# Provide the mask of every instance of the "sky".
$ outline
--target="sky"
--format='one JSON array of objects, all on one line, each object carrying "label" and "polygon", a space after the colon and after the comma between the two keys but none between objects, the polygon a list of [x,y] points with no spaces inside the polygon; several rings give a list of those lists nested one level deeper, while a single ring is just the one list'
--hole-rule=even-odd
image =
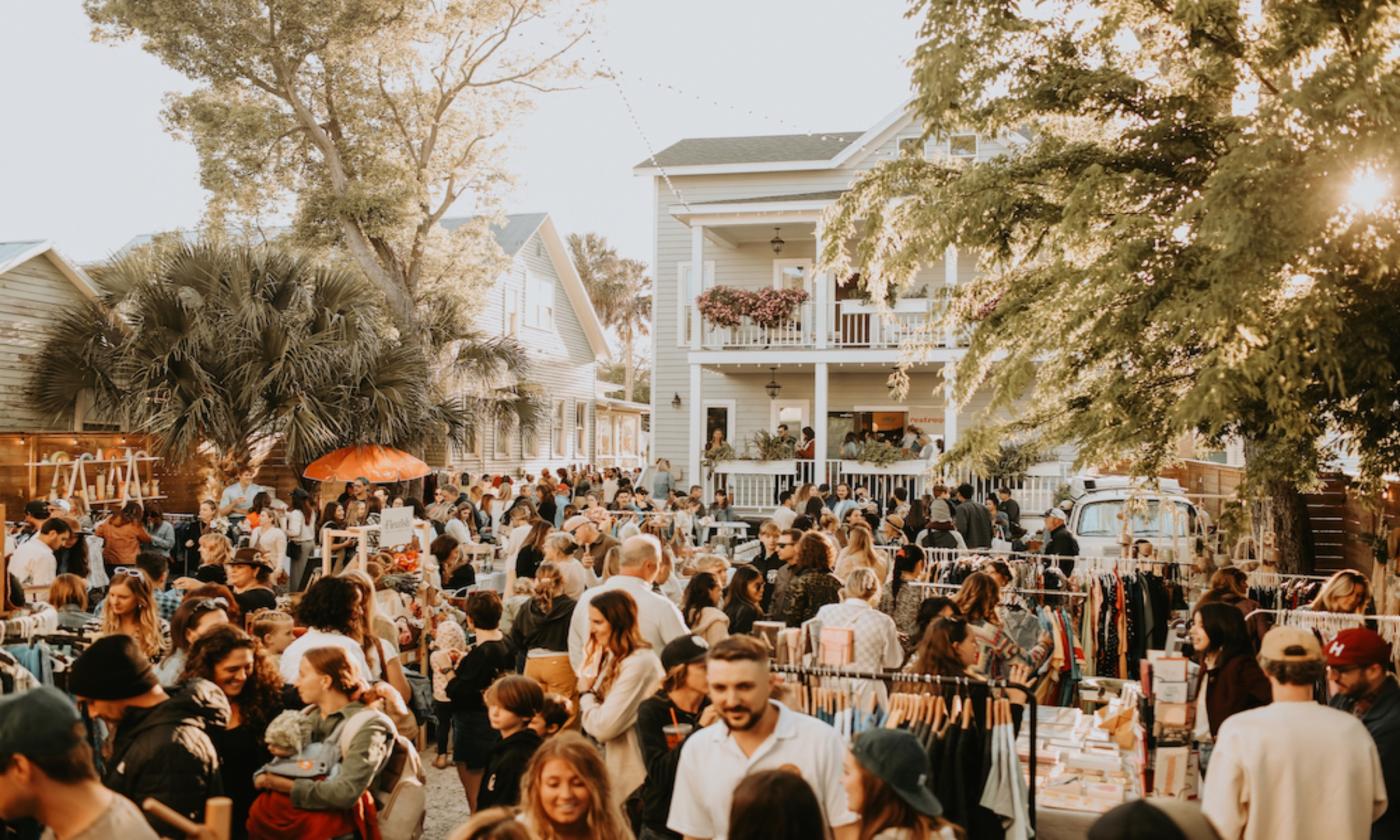
[{"label": "sky", "polygon": [[[906,0],[601,0],[597,30],[598,51],[621,79],[622,95],[609,81],[589,81],[576,90],[543,94],[511,130],[508,161],[517,183],[504,202],[508,212],[550,212],[563,232],[598,232],[625,256],[651,262],[651,180],[632,174],[633,165],[683,137],[866,130],[908,97],[915,26],[903,17]],[[195,226],[205,202],[192,147],[166,134],[159,119],[165,93],[192,89],[191,83],[134,44],[96,44],[79,0],[0,0],[0,103],[0,240],[49,239],[80,263],[101,259],[137,234]],[[591,46],[582,57],[601,63]]]}]

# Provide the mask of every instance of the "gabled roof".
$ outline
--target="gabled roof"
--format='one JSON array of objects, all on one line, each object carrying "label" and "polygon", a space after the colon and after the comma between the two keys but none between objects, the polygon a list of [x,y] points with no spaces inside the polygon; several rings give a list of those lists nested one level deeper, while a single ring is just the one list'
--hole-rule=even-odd
[{"label": "gabled roof", "polygon": [[[548,213],[508,214],[504,225],[492,225],[491,231],[498,245],[507,256],[515,256],[544,221],[548,217]],[[476,218],[476,216],[442,218],[440,225],[447,230],[453,230]]]},{"label": "gabled roof", "polygon": [[638,169],[665,167],[828,160],[862,136],[862,132],[837,132],[821,134],[801,134],[698,138],[683,139],[657,153],[654,157],[637,164]]},{"label": "gabled roof", "polygon": [[99,295],[97,286],[83,270],[63,256],[49,240],[26,240],[24,241],[0,242],[0,274],[3,274],[39,256],[44,256],[76,287],[81,294],[91,300],[97,299]]}]

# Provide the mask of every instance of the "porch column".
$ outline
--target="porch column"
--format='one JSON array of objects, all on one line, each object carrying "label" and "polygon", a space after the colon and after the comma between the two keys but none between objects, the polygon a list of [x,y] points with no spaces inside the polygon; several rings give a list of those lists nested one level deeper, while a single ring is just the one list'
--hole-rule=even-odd
[{"label": "porch column", "polygon": [[692,363],[689,367],[689,393],[690,407],[688,445],[687,484],[705,484],[702,480],[701,463],[703,450],[706,444],[704,421],[705,416],[702,393],[702,367],[698,364]]},{"label": "porch column", "polygon": [[[950,297],[957,285],[958,275],[958,252],[955,246],[949,245],[945,252],[945,284],[947,288],[947,293]],[[950,323],[945,326],[944,344],[949,348],[957,346],[959,326]]]},{"label": "porch column", "polygon": [[[704,248],[705,230],[703,225],[697,222],[692,222],[690,289],[684,289],[680,292],[690,298],[685,303],[689,307],[691,338],[689,347],[696,352],[702,348],[702,318],[692,291],[699,292],[704,290]],[[692,382],[696,381],[692,372]]]},{"label": "porch column", "polygon": [[955,380],[952,362],[946,362],[944,366],[944,399],[945,403],[944,412],[944,439],[945,451],[952,448],[958,438],[958,408],[954,399]]},{"label": "porch column", "polygon": [[820,484],[828,480],[826,473],[826,464],[828,441],[828,408],[829,399],[828,362],[816,362],[815,367],[814,396],[814,414],[812,422],[815,435],[814,458],[814,478],[813,483]]},{"label": "porch column", "polygon": [[[813,279],[815,316],[813,320],[815,327],[815,348],[827,349],[829,340],[829,302],[830,296],[829,277],[826,272],[815,271],[823,246],[824,228],[819,220],[814,227],[815,247],[813,265]],[[819,431],[819,439],[823,432]]]}]

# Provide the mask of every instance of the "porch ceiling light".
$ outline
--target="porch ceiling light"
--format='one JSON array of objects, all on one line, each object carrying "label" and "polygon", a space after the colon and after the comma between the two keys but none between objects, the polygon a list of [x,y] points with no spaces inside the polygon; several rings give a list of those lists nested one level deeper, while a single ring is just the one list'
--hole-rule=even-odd
[{"label": "porch ceiling light", "polygon": [[771,374],[770,378],[770,382],[764,386],[771,400],[775,400],[780,392],[782,387],[776,380],[776,367],[770,367]]},{"label": "porch ceiling light", "polygon": [[775,227],[775,236],[769,241],[774,254],[781,254],[786,242],[780,237],[780,227]]}]

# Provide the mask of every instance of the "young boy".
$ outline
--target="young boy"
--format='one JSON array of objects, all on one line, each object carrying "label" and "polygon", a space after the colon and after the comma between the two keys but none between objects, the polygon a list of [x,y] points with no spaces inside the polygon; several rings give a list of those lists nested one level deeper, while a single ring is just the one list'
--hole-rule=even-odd
[{"label": "young boy", "polygon": [[542,739],[550,737],[560,731],[569,721],[573,714],[571,701],[563,695],[551,692],[545,694],[542,709],[540,713],[531,718],[529,726]]},{"label": "young boy", "polygon": [[477,812],[495,806],[515,806],[520,800],[520,782],[526,767],[542,740],[530,726],[530,722],[539,715],[544,704],[544,693],[538,682],[528,676],[509,674],[496,680],[483,694],[491,726],[502,736],[489,754],[476,801]]}]

